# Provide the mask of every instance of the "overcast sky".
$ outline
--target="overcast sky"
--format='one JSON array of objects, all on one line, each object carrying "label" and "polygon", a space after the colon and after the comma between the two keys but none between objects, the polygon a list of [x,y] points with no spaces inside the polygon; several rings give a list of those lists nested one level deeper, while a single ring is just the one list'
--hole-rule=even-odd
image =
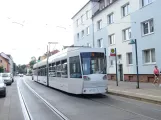
[{"label": "overcast sky", "polygon": [[[69,26],[73,24],[72,23],[71,17],[89,0],[0,0],[0,52],[3,52],[12,55],[13,59],[16,63],[17,64],[28,64],[32,56],[35,56],[36,58],[46,52],[46,46],[48,42],[59,42],[59,45],[56,46],[59,50],[63,45],[69,45],[73,44],[73,31],[72,26]],[[61,26],[66,28],[66,30],[61,28],[55,27],[57,26]],[[55,48],[51,44],[51,49]]]}]

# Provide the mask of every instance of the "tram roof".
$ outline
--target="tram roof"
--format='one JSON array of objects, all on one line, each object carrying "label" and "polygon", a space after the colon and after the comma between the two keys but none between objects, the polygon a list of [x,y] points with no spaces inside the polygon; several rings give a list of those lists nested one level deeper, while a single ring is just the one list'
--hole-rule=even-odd
[{"label": "tram roof", "polygon": [[[49,60],[49,63],[52,63],[54,59],[54,61],[56,61],[63,58],[67,58],[67,55],[71,53],[72,52],[104,52],[104,49],[102,48],[91,48],[77,47],[70,47],[72,48],[67,48],[51,56],[50,56],[48,60]],[[45,59],[35,64],[33,67],[34,68],[40,67],[46,65],[47,61],[47,59]]]}]

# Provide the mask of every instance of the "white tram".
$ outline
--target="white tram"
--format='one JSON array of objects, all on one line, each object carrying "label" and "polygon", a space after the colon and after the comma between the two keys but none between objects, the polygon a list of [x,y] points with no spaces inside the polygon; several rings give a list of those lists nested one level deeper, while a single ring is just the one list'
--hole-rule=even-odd
[{"label": "white tram", "polygon": [[[105,58],[104,49],[102,48],[68,48],[64,50],[50,57],[49,56],[48,65],[49,63],[48,71],[46,66],[47,64],[47,59],[44,60],[35,64],[33,68],[34,68],[34,72],[33,79],[38,82],[63,91],[74,94],[94,94],[105,93],[107,89],[107,81],[108,83],[106,72],[106,62]],[[47,80],[47,74],[49,74],[48,81]]]}]

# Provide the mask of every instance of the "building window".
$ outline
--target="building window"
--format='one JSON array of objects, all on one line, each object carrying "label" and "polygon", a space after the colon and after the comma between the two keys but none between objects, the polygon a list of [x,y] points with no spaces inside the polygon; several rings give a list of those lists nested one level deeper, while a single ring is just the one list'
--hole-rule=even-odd
[{"label": "building window", "polygon": [[90,43],[87,43],[87,46],[90,47],[91,46]]},{"label": "building window", "polygon": [[145,6],[153,2],[155,0],[142,0],[142,6]]},{"label": "building window", "polygon": [[127,54],[127,64],[129,65],[133,64],[132,53],[132,52],[128,53]]},{"label": "building window", "polygon": [[155,55],[155,49],[150,49],[148,50],[143,50],[143,60],[145,61],[142,61],[146,64],[151,63],[155,63],[156,62]]},{"label": "building window", "polygon": [[99,20],[97,23],[97,30],[100,30],[102,27],[102,20]]},{"label": "building window", "polygon": [[104,0],[101,0],[99,6],[100,11],[101,10],[105,8],[105,4]]},{"label": "building window", "polygon": [[114,60],[110,60],[110,66],[113,66],[114,64]]},{"label": "building window", "polygon": [[85,22],[84,21],[83,14],[81,17],[81,23]]},{"label": "building window", "polygon": [[122,55],[118,55],[118,60],[121,60],[122,59]]},{"label": "building window", "polygon": [[82,39],[84,36],[84,30],[82,30]]},{"label": "building window", "polygon": [[87,33],[88,36],[90,34],[90,30],[88,26],[86,29]]},{"label": "building window", "polygon": [[0,63],[2,63],[2,60],[0,60]]},{"label": "building window", "polygon": [[128,15],[129,13],[129,3],[125,5],[122,7],[122,16],[124,17]]},{"label": "building window", "polygon": [[109,43],[110,45],[114,45],[115,43],[115,34],[113,34],[109,36]]},{"label": "building window", "polygon": [[98,39],[97,42],[98,47],[100,48],[104,47],[102,45],[102,39]]},{"label": "building window", "polygon": [[106,0],[106,6],[110,5],[113,1],[114,0]]},{"label": "building window", "polygon": [[77,33],[77,40],[79,40],[79,33]]},{"label": "building window", "polygon": [[124,41],[132,39],[131,38],[131,28],[129,28],[124,30],[123,31],[123,39]]},{"label": "building window", "polygon": [[79,23],[78,22],[78,18],[76,21],[76,25],[78,28]]},{"label": "building window", "polygon": [[113,13],[112,13],[108,15],[108,24],[112,24],[114,22],[113,19]]},{"label": "building window", "polygon": [[154,32],[154,26],[153,19],[151,19],[142,23],[142,29],[143,35],[146,35]]},{"label": "building window", "polygon": [[86,19],[89,19],[89,11],[86,11]]}]

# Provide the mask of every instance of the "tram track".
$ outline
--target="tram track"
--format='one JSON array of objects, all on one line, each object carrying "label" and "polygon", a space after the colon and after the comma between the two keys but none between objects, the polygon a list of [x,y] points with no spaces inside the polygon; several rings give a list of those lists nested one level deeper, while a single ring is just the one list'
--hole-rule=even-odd
[{"label": "tram track", "polygon": [[[106,96],[105,94],[103,98],[103,95],[99,96],[95,95],[84,95],[78,96],[72,95],[72,99],[77,100],[79,99],[77,98],[79,98],[83,100],[83,99],[88,101],[88,100],[91,101],[91,105],[93,101],[93,104],[97,103],[98,104],[96,105],[101,104],[100,106],[106,106],[112,109],[116,109],[122,111],[122,112],[126,112],[128,115],[128,113],[135,116],[137,116],[133,118],[136,119],[140,118],[138,119],[154,120],[160,120],[158,113],[159,111],[160,113],[160,109],[156,110],[152,108],[151,110],[150,107],[145,105],[148,109],[144,108],[144,103],[143,106],[139,106],[137,103],[137,102],[132,103],[128,103],[128,100],[127,102],[122,100],[119,100],[119,98],[115,99],[116,98],[110,97],[108,96],[109,97],[107,100],[107,94]],[[68,93],[66,97],[67,99],[69,96],[69,100],[71,99],[69,95],[68,97]],[[26,81],[26,83],[30,84]],[[34,86],[31,85],[33,88]],[[140,104],[142,104],[141,102]],[[126,104],[128,105],[125,105]],[[150,113],[151,112],[153,113]]]},{"label": "tram track", "polygon": [[[110,107],[124,111],[130,113],[134,115],[139,115],[137,116],[143,117],[149,120],[158,120],[160,119],[156,119],[145,115],[134,112],[120,107],[110,104],[97,100],[90,98],[92,97],[84,96],[84,98],[88,99],[96,103],[98,103],[104,105],[108,105],[106,106]],[[105,94],[104,96],[106,96]]]},{"label": "tram track", "polygon": [[62,120],[71,120],[67,117],[56,108],[53,106],[46,100],[42,97],[31,87],[29,86],[31,85],[27,85],[29,84],[25,82],[27,81],[23,80],[24,83],[31,92],[36,96],[38,97],[36,98],[39,98],[48,108]]},{"label": "tram track", "polygon": [[18,81],[17,84],[17,88],[20,101],[20,102],[22,109],[22,110],[24,117],[25,120],[33,120],[33,119],[30,113],[27,105],[21,90],[20,89],[19,84],[18,86]]}]

